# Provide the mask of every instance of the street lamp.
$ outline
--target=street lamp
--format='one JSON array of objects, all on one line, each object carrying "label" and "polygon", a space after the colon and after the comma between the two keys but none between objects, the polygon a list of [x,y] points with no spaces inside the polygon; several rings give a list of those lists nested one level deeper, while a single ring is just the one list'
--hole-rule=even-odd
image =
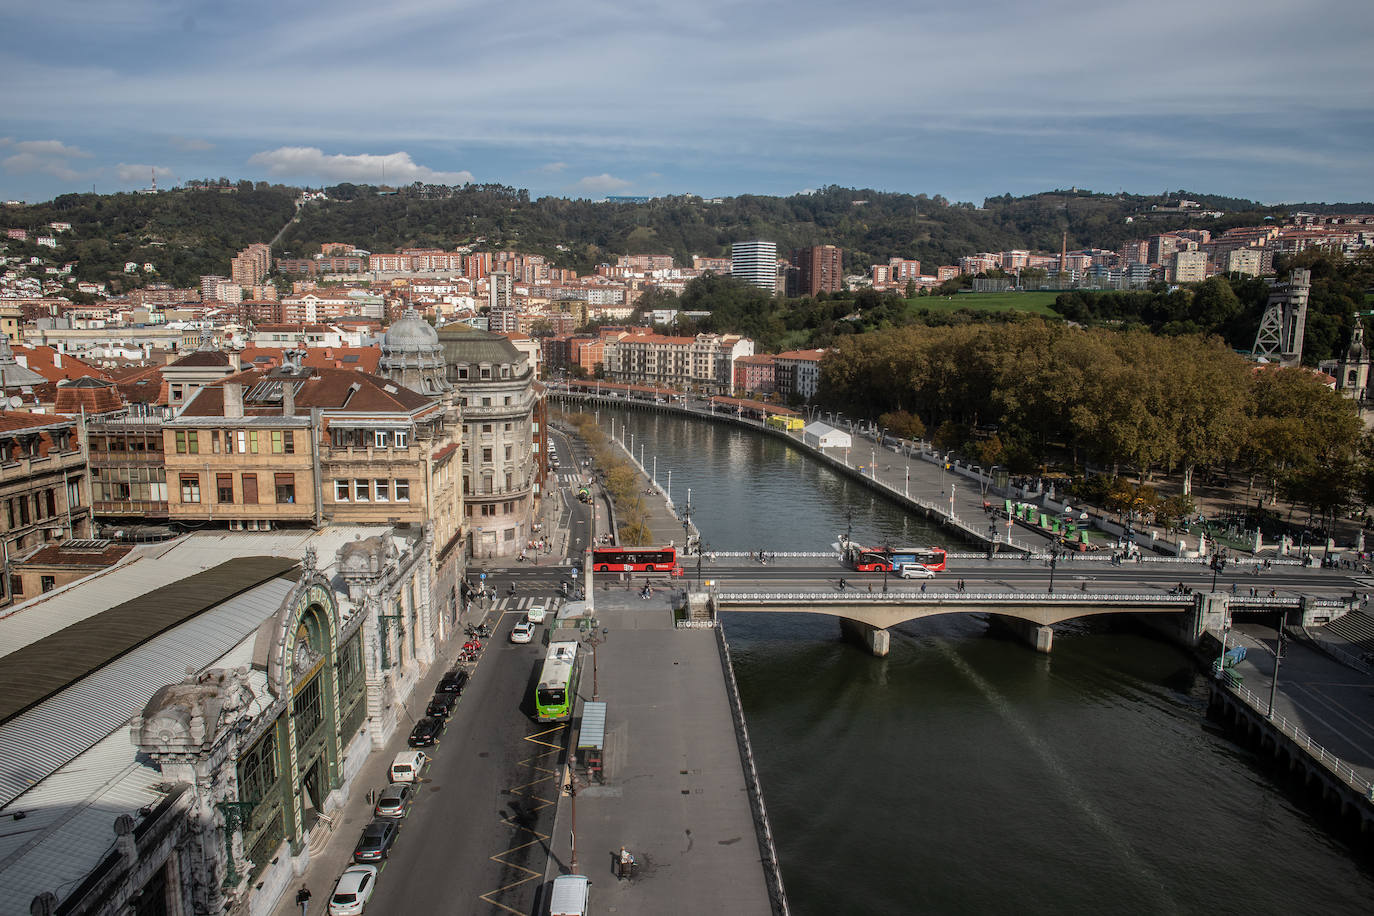
[{"label": "street lamp", "polygon": [[1280,662],[1283,654],[1284,642],[1284,619],[1285,611],[1281,609],[1278,612],[1277,635],[1277,641],[1275,650],[1274,667],[1269,698],[1267,717],[1271,721],[1273,717]]},{"label": "street lamp", "polygon": [[1213,577],[1211,591],[1215,594],[1218,574],[1226,567],[1226,559],[1221,553],[1214,553],[1210,560],[1209,565],[1213,572]]}]

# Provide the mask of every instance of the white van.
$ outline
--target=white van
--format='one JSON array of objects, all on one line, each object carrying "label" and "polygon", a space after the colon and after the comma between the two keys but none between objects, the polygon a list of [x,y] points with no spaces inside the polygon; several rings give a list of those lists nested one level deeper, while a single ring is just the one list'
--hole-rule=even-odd
[{"label": "white van", "polygon": [[898,576],[905,579],[932,579],[936,576],[932,570],[920,564],[909,563],[900,565],[898,572]]},{"label": "white van", "polygon": [[392,762],[389,771],[390,782],[411,784],[419,781],[422,772],[428,760],[427,755],[417,750],[410,750],[397,753]]},{"label": "white van", "polygon": [[589,887],[589,879],[582,875],[562,875],[554,879],[550,896],[550,916],[586,916],[588,909]]}]

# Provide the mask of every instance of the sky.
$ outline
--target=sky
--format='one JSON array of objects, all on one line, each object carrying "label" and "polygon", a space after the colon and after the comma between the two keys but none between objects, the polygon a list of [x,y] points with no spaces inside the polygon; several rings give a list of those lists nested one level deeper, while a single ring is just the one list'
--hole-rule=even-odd
[{"label": "sky", "polygon": [[755,0],[510,0],[498,4],[451,0],[216,0],[1,0],[0,198],[38,202],[72,190],[110,192],[224,176],[316,187],[340,183],[499,183],[544,196],[793,194],[829,184],[970,200],[1070,187],[1149,194],[1181,189],[1273,202],[1374,201],[1374,2],[1367,0],[1161,0],[1088,4],[1058,0],[882,0],[759,2]]}]

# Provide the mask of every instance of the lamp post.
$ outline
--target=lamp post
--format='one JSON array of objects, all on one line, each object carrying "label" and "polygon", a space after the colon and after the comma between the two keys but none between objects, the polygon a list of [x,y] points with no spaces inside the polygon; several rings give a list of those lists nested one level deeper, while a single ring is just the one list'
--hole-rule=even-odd
[{"label": "lamp post", "polygon": [[909,484],[910,468],[908,464],[905,469],[904,495],[909,499]]},{"label": "lamp post", "polygon": [[1218,575],[1226,566],[1226,559],[1221,553],[1214,553],[1210,560],[1209,565],[1213,572],[1213,577],[1211,591],[1215,594]]},{"label": "lamp post", "polygon": [[871,479],[876,479],[876,449],[870,449],[870,475]]},{"label": "lamp post", "polygon": [[1278,610],[1277,641],[1275,651],[1274,668],[1269,696],[1267,717],[1271,721],[1273,717],[1280,663],[1283,654],[1284,642],[1284,610]]},{"label": "lamp post", "polygon": [[671,478],[672,472],[669,468],[667,479],[667,490],[666,494],[668,502],[671,503],[672,501],[671,490]]},{"label": "lamp post", "polygon": [[1058,551],[1052,548],[1049,562],[1050,570],[1050,575],[1048,591],[1049,595],[1053,593],[1054,577],[1057,564]]},{"label": "lamp post", "polygon": [[689,539],[690,521],[692,510],[690,499],[692,489],[688,488],[687,501],[683,513],[684,541],[683,548],[685,553],[689,545]]},{"label": "lamp post", "polygon": [[954,508],[955,496],[957,488],[957,484],[951,483],[949,500],[950,502],[950,512],[949,516],[952,521],[956,518]]}]

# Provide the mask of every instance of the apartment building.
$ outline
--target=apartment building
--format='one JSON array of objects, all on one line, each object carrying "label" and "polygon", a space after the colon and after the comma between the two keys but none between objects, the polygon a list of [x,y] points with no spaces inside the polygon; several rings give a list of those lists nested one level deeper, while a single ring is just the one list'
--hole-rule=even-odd
[{"label": "apartment building", "polygon": [[789,287],[789,295],[801,295],[814,296],[822,292],[837,292],[843,289],[842,250],[834,245],[818,245],[793,250],[791,259],[795,270],[795,282]]},{"label": "apartment building", "polygon": [[254,243],[241,250],[236,257],[231,260],[230,280],[240,286],[251,286],[258,285],[271,269],[271,257],[270,246],[262,243]]},{"label": "apartment building", "polygon": [[473,558],[518,555],[532,538],[532,528],[541,491],[543,457],[547,449],[540,394],[530,360],[505,336],[477,330],[460,324],[438,330],[448,374],[463,420],[460,467],[466,552]]},{"label": "apartment building", "polygon": [[774,293],[777,288],[777,243],[759,240],[733,243],[731,251],[731,274],[761,289]]},{"label": "apartment building", "polygon": [[[0,605],[30,597],[36,592],[15,570],[13,565],[49,543],[92,537],[93,527],[86,454],[79,437],[78,419],[10,410],[0,410],[0,508],[0,546],[3,550],[4,574],[0,582]],[[50,590],[60,583],[49,576],[39,583],[38,592]]]},{"label": "apartment building", "polygon": [[1200,250],[1176,252],[1173,258],[1173,278],[1175,283],[1193,283],[1200,282],[1205,279],[1208,273],[1209,260],[1207,254]]},{"label": "apartment building", "polygon": [[775,356],[770,354],[761,354],[738,358],[734,363],[734,382],[733,386],[735,395],[741,397],[751,394],[772,394],[775,390]]},{"label": "apartment building", "polygon": [[818,385],[820,363],[825,351],[820,349],[815,350],[791,351],[777,354],[775,358],[775,387],[777,392],[786,398],[796,397],[808,401],[814,398]]},{"label": "apartment building", "polygon": [[701,334],[689,337],[637,333],[607,339],[603,349],[603,363],[607,377],[619,382],[658,385],[713,394],[728,394],[734,385],[734,363],[740,358],[754,354],[753,340],[732,335]]}]

